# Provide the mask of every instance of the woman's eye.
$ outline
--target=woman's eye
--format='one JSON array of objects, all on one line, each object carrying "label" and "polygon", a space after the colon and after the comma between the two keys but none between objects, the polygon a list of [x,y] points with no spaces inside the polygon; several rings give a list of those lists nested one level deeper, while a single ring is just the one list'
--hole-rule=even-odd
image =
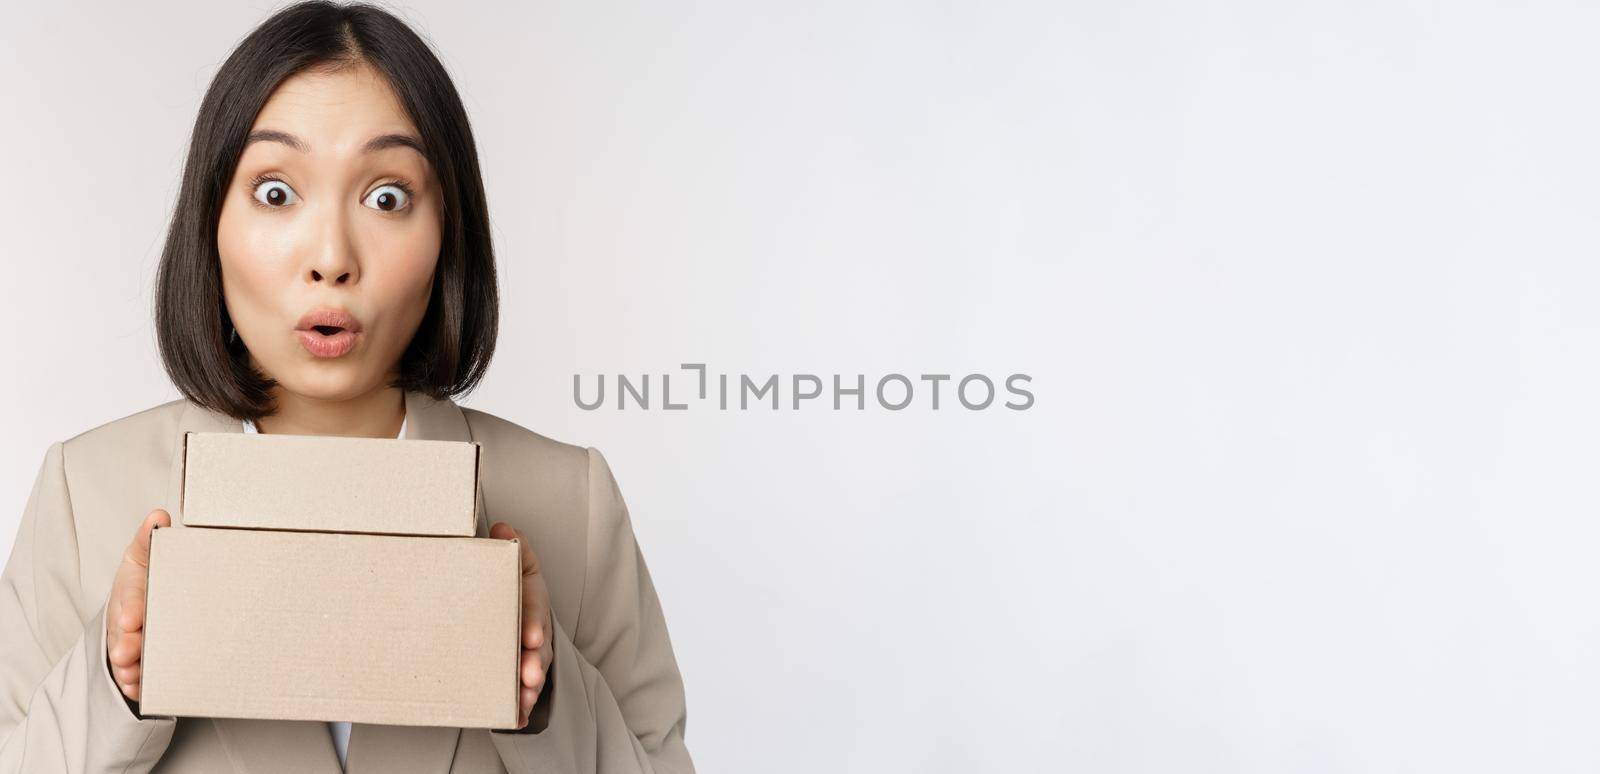
[{"label": "woman's eye", "polygon": [[383,211],[389,212],[403,210],[409,205],[410,195],[403,189],[397,185],[389,184],[378,187],[368,194],[363,202],[366,206]]},{"label": "woman's eye", "polygon": [[284,182],[277,180],[266,180],[257,185],[253,193],[254,198],[268,207],[281,207],[298,201],[298,197],[293,190]]}]

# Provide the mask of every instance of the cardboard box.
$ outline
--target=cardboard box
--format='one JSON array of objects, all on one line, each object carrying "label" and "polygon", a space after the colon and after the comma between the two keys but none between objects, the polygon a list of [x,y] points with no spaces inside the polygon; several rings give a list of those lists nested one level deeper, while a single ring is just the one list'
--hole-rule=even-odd
[{"label": "cardboard box", "polygon": [[346,721],[364,723],[510,729],[519,724],[520,545],[501,540],[178,527],[157,529],[152,536],[142,674],[141,712],[147,715]]},{"label": "cardboard box", "polygon": [[185,438],[185,466],[182,522],[187,526],[223,527],[471,537],[476,534],[479,444],[467,442],[228,433],[188,433]]}]

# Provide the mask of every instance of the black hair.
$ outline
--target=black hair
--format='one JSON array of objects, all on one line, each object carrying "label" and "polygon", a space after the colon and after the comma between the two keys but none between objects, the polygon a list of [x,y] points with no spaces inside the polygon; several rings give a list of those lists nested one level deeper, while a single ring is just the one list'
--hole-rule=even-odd
[{"label": "black hair", "polygon": [[456,397],[470,391],[482,378],[494,351],[498,320],[498,297],[487,207],[474,139],[463,104],[445,68],[426,43],[402,21],[383,9],[364,4],[343,5],[319,0],[291,5],[268,18],[235,48],[210,83],[194,124],[179,195],[159,266],[155,296],[155,316],[159,348],[167,373],[183,395],[198,404],[240,419],[257,419],[275,412],[271,392],[276,382],[252,367],[242,341],[236,340],[223,298],[217,231],[222,205],[258,112],[280,83],[303,70],[369,64],[382,74],[416,127],[442,190],[443,217],[440,253],[427,311],[401,359],[394,386],[439,398]]}]

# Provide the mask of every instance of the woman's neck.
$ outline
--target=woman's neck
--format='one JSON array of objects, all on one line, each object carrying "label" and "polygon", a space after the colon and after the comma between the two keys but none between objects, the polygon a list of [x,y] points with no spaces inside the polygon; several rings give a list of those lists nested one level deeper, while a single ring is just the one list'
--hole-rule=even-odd
[{"label": "woman's neck", "polygon": [[398,436],[406,416],[404,392],[396,387],[381,387],[363,395],[344,400],[334,401],[312,398],[291,393],[279,386],[274,388],[277,411],[273,415],[256,420],[257,429],[263,433],[282,434],[393,438]]}]

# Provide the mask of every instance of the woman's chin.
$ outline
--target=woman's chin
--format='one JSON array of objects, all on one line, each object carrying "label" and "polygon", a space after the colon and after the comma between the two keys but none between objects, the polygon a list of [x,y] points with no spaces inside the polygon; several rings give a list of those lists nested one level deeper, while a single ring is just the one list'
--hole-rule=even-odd
[{"label": "woman's chin", "polygon": [[368,369],[358,368],[356,363],[331,363],[324,361],[308,364],[292,369],[282,376],[275,376],[279,388],[300,397],[322,401],[342,401],[362,396],[384,383],[383,375],[367,373]]}]

